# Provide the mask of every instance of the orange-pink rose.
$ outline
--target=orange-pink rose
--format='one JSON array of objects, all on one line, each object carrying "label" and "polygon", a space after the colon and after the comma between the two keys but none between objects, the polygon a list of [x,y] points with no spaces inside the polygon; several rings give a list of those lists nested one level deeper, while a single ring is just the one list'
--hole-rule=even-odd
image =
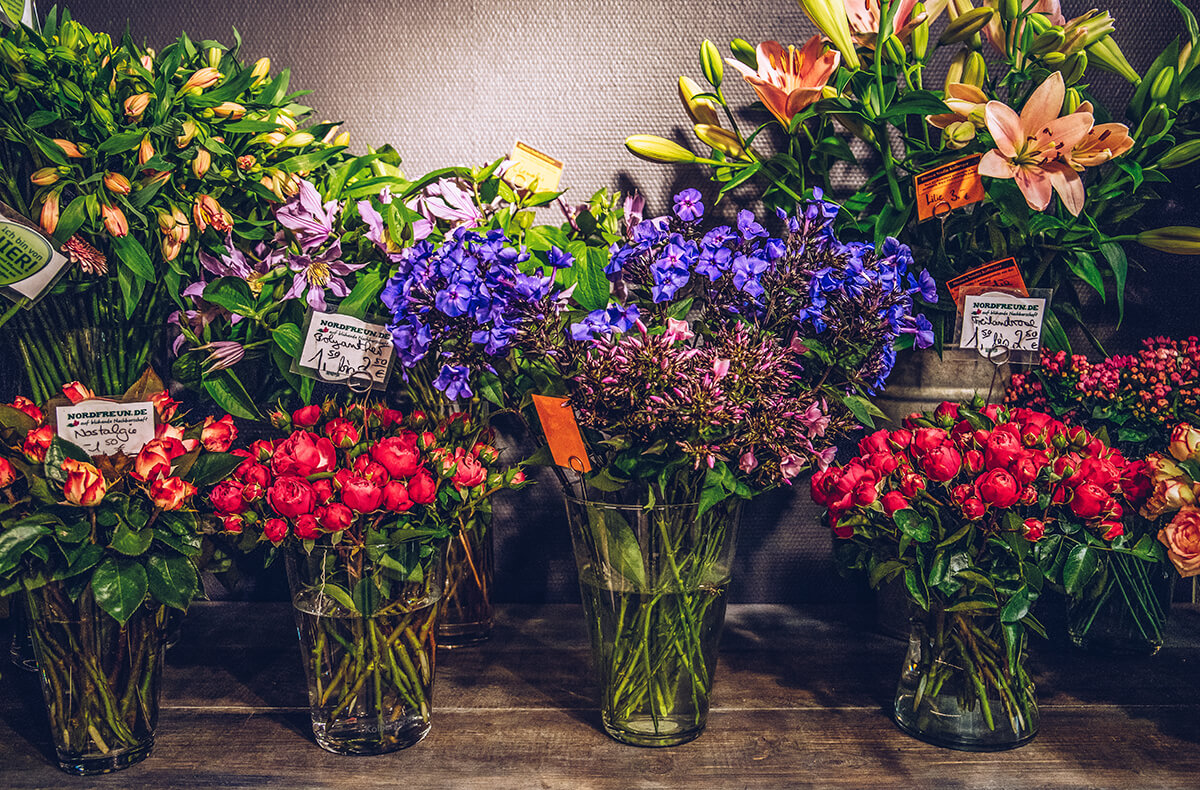
[{"label": "orange-pink rose", "polygon": [[1179,511],[1171,521],[1158,533],[1158,538],[1167,548],[1168,557],[1183,577],[1200,576],[1200,511],[1192,507],[1188,507]]},{"label": "orange-pink rose", "polygon": [[64,496],[69,503],[86,507],[92,507],[100,503],[103,499],[107,489],[107,484],[103,476],[95,466],[89,463],[67,458],[62,461],[62,469],[68,474],[64,486]]}]

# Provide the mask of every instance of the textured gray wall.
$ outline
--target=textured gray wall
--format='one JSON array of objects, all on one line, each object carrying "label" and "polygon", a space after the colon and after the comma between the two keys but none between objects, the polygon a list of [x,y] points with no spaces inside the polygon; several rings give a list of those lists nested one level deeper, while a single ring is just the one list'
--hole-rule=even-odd
[{"label": "textured gray wall", "polygon": [[[127,24],[135,39],[161,48],[184,29],[196,40],[211,38],[231,44],[234,26],[244,38],[243,57],[271,56],[275,68],[290,67],[295,87],[315,91],[307,100],[323,119],[344,121],[356,148],[391,142],[402,154],[409,176],[447,165],[483,163],[507,153],[517,137],[565,162],[568,199],[582,201],[599,188],[639,189],[659,212],[687,176],[683,170],[641,162],[623,150],[628,134],[690,135],[676,95],[676,78],[683,73],[699,80],[698,45],[708,37],[724,51],[732,37],[800,44],[815,31],[792,0],[704,0],[672,3],[649,0],[594,0],[586,3],[545,0],[468,0],[452,3],[381,0],[248,0],[152,2],[145,0],[88,0],[74,3],[74,15],[90,27],[120,34]],[[859,593],[859,588],[837,579],[829,560],[830,536],[819,524],[805,485],[757,500],[746,512],[733,597],[742,601],[828,601]],[[506,600],[562,600],[576,597],[562,504],[548,480],[500,505],[511,514],[499,520],[498,592]],[[1131,274],[1131,305],[1121,344],[1148,332],[1197,333],[1195,263],[1158,260],[1148,272]],[[1066,15],[1074,16],[1095,5],[1107,5],[1118,19],[1121,42],[1135,67],[1142,69],[1181,26],[1168,0],[1119,0],[1103,3],[1064,0]],[[726,95],[749,104],[752,91],[731,77]],[[1180,210],[1199,222],[1193,200]],[[1120,94],[1123,86],[1108,80],[1105,89]]]}]

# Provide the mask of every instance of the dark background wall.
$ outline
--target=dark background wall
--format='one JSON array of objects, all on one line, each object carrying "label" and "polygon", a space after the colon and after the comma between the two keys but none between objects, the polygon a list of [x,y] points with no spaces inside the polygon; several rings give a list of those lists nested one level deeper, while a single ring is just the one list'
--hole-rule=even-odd
[{"label": "dark background wall", "polygon": [[[317,109],[317,118],[344,121],[357,150],[390,142],[401,152],[410,177],[444,165],[482,163],[506,154],[519,138],[565,162],[567,200],[583,201],[599,187],[639,191],[649,199],[648,211],[664,211],[671,193],[686,184],[714,194],[701,173],[645,163],[630,156],[621,145],[629,134],[654,133],[693,144],[675,90],[680,74],[701,78],[697,54],[702,39],[712,39],[724,53],[731,38],[801,43],[815,31],[794,1],[784,0],[701,0],[685,3],[648,0],[463,0],[456,2],[385,0],[327,0],[321,4],[288,0],[175,0],[87,0],[71,4],[76,17],[92,28],[120,34],[127,26],[135,39],[160,48],[185,30],[194,40],[210,38],[232,44],[234,27],[244,39],[243,58],[271,57],[274,69],[291,68],[294,87],[313,90],[306,101]],[[821,601],[861,594],[860,587],[838,579],[830,561],[830,539],[807,495],[807,484],[759,498],[746,510],[733,595],[739,601]],[[498,590],[502,600],[570,600],[576,596],[563,507],[552,480],[498,503]],[[1121,330],[1102,305],[1095,312],[1114,348],[1130,348],[1146,334],[1197,334],[1196,259],[1138,256],[1146,268],[1131,272],[1128,316]],[[1065,14],[1071,18],[1098,4],[1108,7],[1118,21],[1118,39],[1136,69],[1143,69],[1182,26],[1168,0],[1113,0],[1107,3],[1063,0]],[[1200,223],[1196,200],[1187,195],[1173,206],[1173,223]],[[726,95],[748,105],[753,93],[731,76]],[[1129,88],[1105,79],[1100,89],[1119,102]]]}]

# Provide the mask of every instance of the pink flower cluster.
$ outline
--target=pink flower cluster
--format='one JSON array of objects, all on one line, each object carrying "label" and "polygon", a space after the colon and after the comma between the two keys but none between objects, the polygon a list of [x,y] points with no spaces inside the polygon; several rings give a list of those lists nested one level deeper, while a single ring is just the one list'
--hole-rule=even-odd
[{"label": "pink flower cluster", "polygon": [[831,527],[840,539],[854,535],[854,520],[846,515],[880,513],[889,519],[921,498],[950,514],[998,529],[1003,513],[1014,508],[1023,517],[1025,536],[1035,541],[1061,519],[1081,523],[1110,540],[1124,533],[1121,518],[1128,504],[1139,504],[1150,491],[1143,461],[1130,461],[1082,428],[1069,426],[1047,414],[1021,408],[1007,409],[993,404],[976,413],[958,404],[945,402],[930,416],[911,415],[900,430],[879,430],[859,441],[859,455],[842,467],[832,467],[813,476],[811,485],[813,501],[828,508]]}]

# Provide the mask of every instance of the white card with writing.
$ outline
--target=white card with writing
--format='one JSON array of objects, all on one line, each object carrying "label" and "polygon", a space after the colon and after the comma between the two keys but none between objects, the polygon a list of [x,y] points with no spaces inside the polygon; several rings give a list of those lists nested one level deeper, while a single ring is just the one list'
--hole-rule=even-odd
[{"label": "white card with writing", "polygon": [[123,403],[100,400],[88,400],[76,405],[56,407],[57,434],[62,439],[76,444],[91,456],[110,455],[120,452],[134,457],[155,435],[155,410],[152,402],[146,401]]},{"label": "white card with writing", "polygon": [[997,356],[1010,352],[1035,352],[1039,350],[1046,303],[1045,298],[1026,298],[1000,293],[965,295],[963,309],[963,319],[959,348],[976,350],[985,357]]},{"label": "white card with writing", "polygon": [[384,325],[366,322],[352,317],[338,314],[314,312],[308,325],[297,366],[298,372],[329,382],[343,382],[355,389],[382,389],[386,387],[394,353],[391,334]]}]

